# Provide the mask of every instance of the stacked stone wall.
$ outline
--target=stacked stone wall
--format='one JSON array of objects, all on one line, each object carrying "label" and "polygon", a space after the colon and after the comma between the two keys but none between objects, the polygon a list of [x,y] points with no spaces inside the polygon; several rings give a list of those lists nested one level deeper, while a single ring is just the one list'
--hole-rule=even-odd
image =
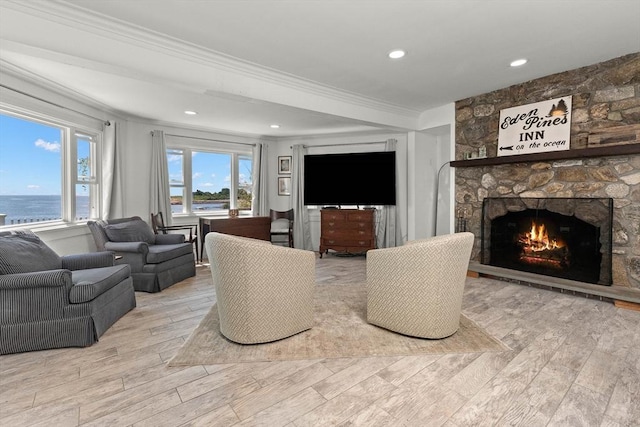
[{"label": "stacked stone wall", "polygon": [[[613,250],[613,285],[640,288],[640,155],[579,158],[560,161],[506,164],[491,166],[456,168],[456,215],[466,218],[467,230],[477,235],[473,258],[480,260],[480,237],[482,202],[485,197],[610,197],[614,199]],[[486,148],[488,157],[496,157],[499,115],[501,109],[572,95],[571,150],[587,148],[589,134],[595,131],[640,123],[640,52],[593,65],[549,76],[456,102],[456,160],[462,160],[465,153],[478,151],[481,146]]]}]

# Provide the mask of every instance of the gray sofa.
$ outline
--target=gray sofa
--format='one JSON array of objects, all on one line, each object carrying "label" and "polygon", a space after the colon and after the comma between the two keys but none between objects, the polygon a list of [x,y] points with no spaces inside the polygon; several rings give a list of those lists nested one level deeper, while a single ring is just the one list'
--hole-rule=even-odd
[{"label": "gray sofa", "polygon": [[195,276],[195,259],[192,243],[185,243],[184,234],[154,234],[151,226],[137,216],[111,220],[87,221],[93,236],[98,251],[113,251],[118,257],[115,264],[126,264],[130,265],[135,291],[158,292],[184,279]]},{"label": "gray sofa", "polygon": [[129,267],[125,265],[114,266],[114,255],[110,252],[70,255],[60,257],[34,234],[27,230],[0,232],[0,354],[5,354],[64,347],[85,347],[94,343],[112,325],[125,314],[136,306],[135,294]]}]

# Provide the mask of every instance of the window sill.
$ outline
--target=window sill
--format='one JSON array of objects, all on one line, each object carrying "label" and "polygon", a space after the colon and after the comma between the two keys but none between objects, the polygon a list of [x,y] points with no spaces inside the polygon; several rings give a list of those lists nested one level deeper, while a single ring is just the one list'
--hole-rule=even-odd
[{"label": "window sill", "polygon": [[84,222],[76,222],[72,223],[61,221],[52,221],[44,223],[46,222],[38,223],[36,222],[7,225],[0,227],[0,231],[11,231],[23,229],[27,229],[35,233],[45,231],[43,232],[59,230],[87,229],[86,221]]}]

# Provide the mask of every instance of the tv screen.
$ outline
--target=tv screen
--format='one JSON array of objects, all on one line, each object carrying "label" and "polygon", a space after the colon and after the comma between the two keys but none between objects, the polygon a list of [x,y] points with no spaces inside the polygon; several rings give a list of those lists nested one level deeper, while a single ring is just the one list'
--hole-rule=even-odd
[{"label": "tv screen", "polygon": [[395,151],[388,152],[375,152],[340,154],[304,155],[304,205],[396,205],[396,168]]}]

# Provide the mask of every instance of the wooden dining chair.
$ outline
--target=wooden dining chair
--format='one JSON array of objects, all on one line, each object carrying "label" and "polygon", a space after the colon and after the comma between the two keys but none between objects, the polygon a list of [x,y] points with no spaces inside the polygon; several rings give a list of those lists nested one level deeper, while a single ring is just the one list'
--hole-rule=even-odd
[{"label": "wooden dining chair", "polygon": [[293,248],[293,232],[294,214],[294,210],[290,209],[286,211],[279,211],[271,209],[270,211],[271,227],[271,237],[272,243],[279,243],[273,240],[273,236],[286,236],[287,238],[286,242],[289,247]]},{"label": "wooden dining chair", "polygon": [[158,212],[157,214],[151,213],[151,225],[155,234],[167,234],[172,231],[176,231],[189,230],[188,238],[185,234],[185,241],[193,244],[196,254],[196,258],[198,258],[198,234],[197,236],[198,224],[191,224],[175,225],[167,226],[165,225],[162,212]]}]

